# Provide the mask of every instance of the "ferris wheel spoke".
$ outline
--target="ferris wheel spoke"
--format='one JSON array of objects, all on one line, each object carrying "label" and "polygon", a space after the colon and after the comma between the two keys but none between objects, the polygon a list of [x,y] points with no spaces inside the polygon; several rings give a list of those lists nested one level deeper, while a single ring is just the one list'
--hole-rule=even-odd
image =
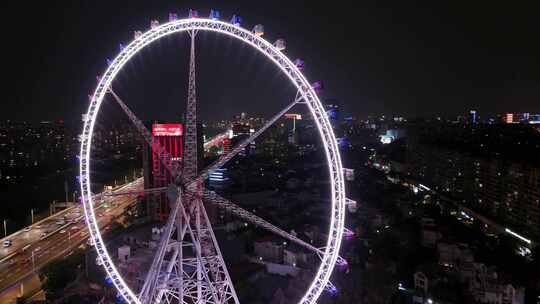
[{"label": "ferris wheel spoke", "polygon": [[229,210],[235,215],[255,225],[265,229],[297,244],[305,248],[321,257],[324,255],[324,248],[318,248],[312,245],[276,226],[256,215],[242,208],[236,204],[224,198],[212,191],[205,190],[204,195],[205,200],[215,203],[217,207]]},{"label": "ferris wheel spoke", "polygon": [[[204,195],[205,200],[215,203],[217,207],[226,209],[230,211],[235,215],[255,225],[265,229],[301,246],[316,254],[322,260],[324,253],[324,247],[318,248],[285,231],[263,219],[252,213],[240,207],[236,204],[220,196],[212,191],[205,190]],[[325,290],[332,293],[336,290],[335,286],[329,281],[328,282]],[[339,255],[337,262],[337,265],[343,266],[347,265],[347,261]]]},{"label": "ferris wheel spoke", "polygon": [[145,126],[142,122],[114,91],[110,86],[108,92],[112,95],[115,100],[125,113],[133,124],[139,133],[143,138],[148,146],[152,148],[153,153],[158,154],[160,160],[164,166],[170,173],[172,176],[176,176],[179,170],[179,166],[178,162],[173,161],[171,156],[166,149],[161,147],[159,141],[154,141],[153,137],[151,133]]},{"label": "ferris wheel spoke", "polygon": [[203,181],[208,175],[212,171],[221,167],[229,161],[263,133],[265,131],[270,127],[278,120],[288,111],[294,106],[301,101],[303,97],[298,93],[297,94],[295,100],[275,115],[253,134],[238,144],[235,148],[225,155],[222,156],[215,162],[208,167],[201,171],[199,175],[192,181],[188,184],[191,184]]}]

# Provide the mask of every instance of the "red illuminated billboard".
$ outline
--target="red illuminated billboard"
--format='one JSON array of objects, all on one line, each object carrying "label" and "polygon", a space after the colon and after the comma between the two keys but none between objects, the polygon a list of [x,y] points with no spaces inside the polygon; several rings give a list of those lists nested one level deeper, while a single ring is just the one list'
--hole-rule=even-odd
[{"label": "red illuminated billboard", "polygon": [[182,125],[180,124],[153,124],[152,128],[152,132],[153,136],[182,136]]},{"label": "red illuminated billboard", "polygon": [[291,113],[286,113],[284,116],[289,119],[293,119],[300,120],[302,119],[302,115],[301,114]]}]

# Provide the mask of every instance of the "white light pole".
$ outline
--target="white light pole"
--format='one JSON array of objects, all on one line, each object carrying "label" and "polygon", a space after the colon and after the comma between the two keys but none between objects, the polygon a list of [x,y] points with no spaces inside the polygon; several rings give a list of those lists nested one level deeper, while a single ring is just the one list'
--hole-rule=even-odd
[{"label": "white light pole", "polygon": [[34,222],[34,211],[35,210],[31,209],[31,224],[35,223]]},{"label": "white light pole", "polygon": [[35,270],[35,258],[34,253],[35,249],[33,249],[31,253],[32,265],[32,269]]},{"label": "white light pole", "polygon": [[5,218],[3,221],[4,227],[5,237],[7,237],[7,223]]}]

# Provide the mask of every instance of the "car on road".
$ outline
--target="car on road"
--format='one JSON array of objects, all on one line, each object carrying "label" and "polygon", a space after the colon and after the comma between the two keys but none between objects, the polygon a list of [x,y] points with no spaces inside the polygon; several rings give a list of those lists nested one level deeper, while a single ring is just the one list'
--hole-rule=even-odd
[{"label": "car on road", "polygon": [[42,232],[40,236],[40,238],[42,238],[46,237],[48,233],[46,232]]},{"label": "car on road", "polygon": [[29,225],[27,228],[26,226],[23,230],[23,231],[28,232],[32,229],[31,228]]},{"label": "car on road", "polygon": [[65,230],[61,230],[60,233],[63,234],[67,231]]},{"label": "car on road", "polygon": [[3,248],[4,247],[6,248],[11,246],[12,245],[12,241],[8,239],[9,240],[4,240],[3,244]]}]

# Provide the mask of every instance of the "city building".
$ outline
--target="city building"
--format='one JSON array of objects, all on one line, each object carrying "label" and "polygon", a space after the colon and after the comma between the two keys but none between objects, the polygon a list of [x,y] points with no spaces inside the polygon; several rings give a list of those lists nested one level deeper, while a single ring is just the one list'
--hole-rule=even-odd
[{"label": "city building", "polygon": [[459,271],[462,282],[466,283],[468,291],[476,303],[497,304],[524,304],[524,289],[516,287],[515,286],[500,279],[495,267],[487,267],[484,263],[465,263]]},{"label": "city building", "polygon": [[78,152],[77,145],[77,137],[70,133],[67,129],[63,121],[44,121],[37,123],[6,121],[0,122],[0,185],[9,185],[23,182],[38,176],[41,172],[48,173],[53,170],[69,167]]},{"label": "city building", "polygon": [[476,124],[477,122],[478,117],[477,116],[477,111],[475,110],[470,110],[469,115],[469,122],[473,124]]},{"label": "city building", "polygon": [[221,189],[225,188],[228,184],[229,180],[227,172],[227,168],[219,168],[209,172],[209,178],[208,176],[209,183],[209,187],[213,189]]},{"label": "city building", "polygon": [[[177,162],[181,163],[182,159],[183,137],[183,131],[182,124],[176,123],[170,123],[166,124],[152,124],[152,130],[153,140],[152,145],[145,150],[149,149],[151,164],[151,169],[146,165],[148,174],[145,174],[145,186],[148,188],[154,188],[165,187],[174,182],[172,176],[163,163],[163,150],[167,152],[171,157],[173,162]],[[148,214],[152,219],[164,221],[167,219],[169,212],[169,203],[165,193],[155,195],[150,195],[148,201]]]},{"label": "city building", "polygon": [[339,104],[337,99],[326,99],[324,103],[324,106],[327,114],[332,123],[337,122],[338,122],[340,117]]},{"label": "city building", "polygon": [[258,259],[262,261],[266,261],[276,263],[281,263],[283,260],[283,251],[284,249],[282,244],[276,242],[272,236],[267,238],[262,238],[254,242],[254,253]]},{"label": "city building", "polygon": [[538,158],[540,154],[540,133],[530,124],[484,124],[471,127],[442,123],[423,123],[416,126],[409,126],[406,148],[406,162],[399,171],[460,204],[493,219],[500,224],[504,225],[528,239],[540,240],[540,162]]},{"label": "city building", "polygon": [[540,123],[540,114],[522,113],[506,113],[502,116],[503,118],[503,122],[509,124],[515,123],[536,124]]},{"label": "city building", "polygon": [[442,237],[442,235],[437,226],[434,222],[433,219],[427,218],[423,218],[422,221],[422,228],[421,233],[422,241],[422,245],[426,247],[434,248]]}]

